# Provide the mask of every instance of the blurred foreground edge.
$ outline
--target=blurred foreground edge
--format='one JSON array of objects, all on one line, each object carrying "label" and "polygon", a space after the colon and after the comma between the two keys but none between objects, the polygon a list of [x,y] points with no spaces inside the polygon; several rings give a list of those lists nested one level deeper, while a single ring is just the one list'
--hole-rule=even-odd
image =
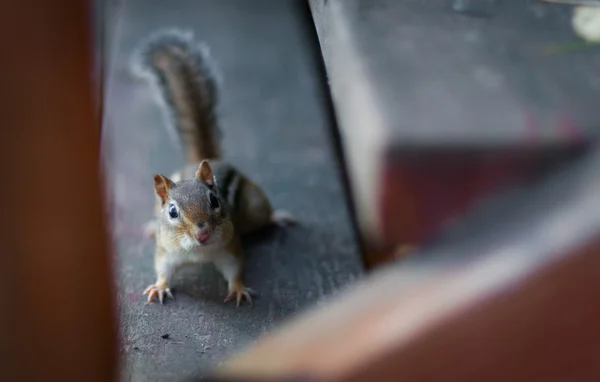
[{"label": "blurred foreground edge", "polygon": [[301,317],[224,364],[218,372],[220,376],[274,380],[301,375],[317,380],[344,381],[440,380],[449,381],[589,381],[600,380],[600,333],[596,328],[600,318],[600,207],[598,200],[600,190],[600,150],[596,148],[589,155],[529,189],[491,201],[468,214],[465,221],[431,246],[397,264],[373,272],[368,279],[335,297],[319,308]]},{"label": "blurred foreground edge", "polygon": [[0,381],[110,381],[116,378],[116,347],[117,335],[111,285],[109,248],[105,220],[100,167],[98,87],[94,86],[93,46],[90,5],[80,1],[60,2],[26,0],[4,4],[0,25],[3,53],[0,65],[0,86],[2,128],[0,133],[2,181],[0,194],[4,204],[1,234],[3,306],[0,310],[0,323],[4,330],[1,336]]}]

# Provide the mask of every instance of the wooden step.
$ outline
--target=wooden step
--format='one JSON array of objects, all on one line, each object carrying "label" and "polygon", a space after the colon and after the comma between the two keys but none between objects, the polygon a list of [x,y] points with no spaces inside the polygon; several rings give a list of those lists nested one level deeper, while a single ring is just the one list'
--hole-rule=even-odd
[{"label": "wooden step", "polygon": [[464,212],[467,207],[486,196],[538,178],[556,163],[567,161],[585,150],[586,145],[596,138],[600,119],[600,75],[600,50],[591,46],[575,51],[560,51],[565,44],[583,44],[571,28],[571,7],[534,1],[500,1],[392,0],[310,0],[311,7],[322,50],[345,153],[360,225],[364,238],[374,248],[389,248],[398,244],[423,243]]}]

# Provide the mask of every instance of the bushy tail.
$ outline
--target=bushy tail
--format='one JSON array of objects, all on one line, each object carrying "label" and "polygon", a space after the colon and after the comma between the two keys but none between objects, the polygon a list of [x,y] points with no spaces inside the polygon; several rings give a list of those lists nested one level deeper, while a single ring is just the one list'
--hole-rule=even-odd
[{"label": "bushy tail", "polygon": [[198,163],[204,159],[215,159],[220,157],[220,132],[216,121],[215,108],[217,100],[217,87],[215,74],[210,62],[208,50],[205,46],[194,42],[192,33],[173,29],[157,31],[140,44],[134,55],[134,69],[136,73],[150,79],[156,86],[170,126],[176,130],[189,162]]}]

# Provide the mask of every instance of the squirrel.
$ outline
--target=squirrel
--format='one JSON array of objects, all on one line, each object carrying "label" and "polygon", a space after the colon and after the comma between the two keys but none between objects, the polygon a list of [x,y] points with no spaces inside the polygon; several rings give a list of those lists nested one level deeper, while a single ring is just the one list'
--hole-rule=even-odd
[{"label": "squirrel", "polygon": [[150,303],[157,297],[162,305],[165,295],[174,299],[169,282],[174,273],[184,264],[212,262],[228,283],[228,294],[224,302],[236,300],[238,308],[244,297],[251,306],[254,291],[245,285],[242,278],[244,255],[240,242],[241,235],[257,231],[272,224],[285,225],[295,222],[290,214],[282,210],[274,210],[265,193],[260,187],[234,167],[221,159],[220,130],[217,121],[215,107],[217,103],[217,80],[207,47],[195,41],[192,33],[176,29],[164,29],[153,33],[144,41],[140,42],[133,56],[134,71],[154,84],[154,91],[161,102],[168,127],[175,131],[186,154],[188,165],[170,177],[160,174],[154,175],[154,188],[156,196],[155,218],[146,226],[148,235],[156,239],[154,260],[156,281],[143,291]]}]

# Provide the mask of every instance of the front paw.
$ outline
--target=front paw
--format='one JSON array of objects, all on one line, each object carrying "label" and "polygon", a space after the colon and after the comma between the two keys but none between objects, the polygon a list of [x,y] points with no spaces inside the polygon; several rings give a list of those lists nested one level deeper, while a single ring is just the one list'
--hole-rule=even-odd
[{"label": "front paw", "polygon": [[159,283],[157,282],[144,290],[143,294],[148,296],[148,302],[152,302],[157,295],[160,303],[163,305],[165,293],[169,298],[175,299],[171,291],[166,283]]},{"label": "front paw", "polygon": [[252,304],[252,295],[255,295],[255,292],[251,289],[246,287],[240,283],[230,288],[229,293],[224,302],[226,303],[232,301],[235,297],[237,304],[238,308],[243,298],[245,298],[251,306]]}]

